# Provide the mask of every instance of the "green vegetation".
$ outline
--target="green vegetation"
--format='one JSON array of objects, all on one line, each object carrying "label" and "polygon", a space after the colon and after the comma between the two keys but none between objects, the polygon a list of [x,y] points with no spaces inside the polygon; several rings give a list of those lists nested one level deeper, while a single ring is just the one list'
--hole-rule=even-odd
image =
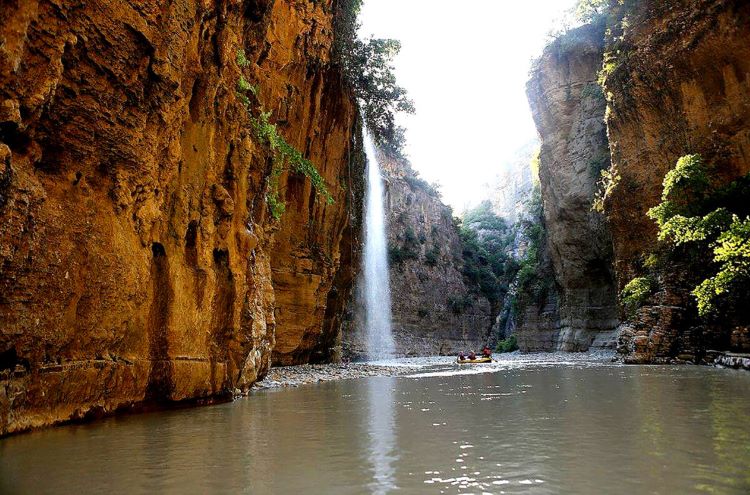
[{"label": "green vegetation", "polygon": [[620,183],[621,177],[615,168],[611,169],[604,169],[600,171],[601,177],[598,183],[598,189],[595,195],[592,205],[592,210],[601,214],[605,214],[605,202],[606,200]]},{"label": "green vegetation", "polygon": [[429,195],[439,198],[441,195],[438,184],[430,184],[425,180],[420,177],[418,172],[414,170],[413,174],[407,175],[403,178],[409,184],[412,189],[421,189]]},{"label": "green vegetation", "polygon": [[437,266],[441,252],[439,246],[435,245],[429,250],[425,252],[425,261],[428,266],[433,267]]},{"label": "green vegetation", "polygon": [[546,240],[546,231],[544,227],[541,194],[539,188],[535,188],[526,206],[526,214],[519,226],[528,242],[528,246],[525,254],[521,260],[515,282],[517,289],[513,309],[517,311],[531,304],[542,305],[547,298],[552,287],[553,276],[548,262],[542,254],[545,248]]},{"label": "green vegetation", "polygon": [[388,250],[389,261],[393,265],[399,265],[408,260],[418,260],[421,248],[421,243],[411,227],[407,227],[401,237],[400,235],[401,245],[389,243]]},{"label": "green vegetation", "polygon": [[609,7],[609,0],[579,0],[575,8],[574,13],[576,19],[583,23],[590,23],[595,22],[605,16]]},{"label": "green vegetation", "polygon": [[720,312],[725,315],[741,315],[745,320],[750,312],[745,303],[750,295],[750,201],[750,174],[721,187],[716,184],[717,178],[700,155],[687,155],[679,159],[675,167],[666,174],[663,183],[662,203],[648,211],[648,216],[656,222],[659,228],[658,239],[669,244],[672,256],[687,262],[691,267],[691,273],[699,274],[702,279],[692,292],[696,299],[699,315],[703,317],[717,316]]},{"label": "green vegetation", "polygon": [[653,294],[655,285],[654,280],[650,277],[637,277],[629,282],[623,289],[621,293],[622,302],[625,307],[627,312],[632,315],[635,311],[644,304],[649,297]]},{"label": "green vegetation", "polygon": [[463,219],[459,224],[459,233],[463,247],[463,276],[470,285],[475,288],[493,304],[497,304],[508,292],[508,281],[515,275],[517,268],[517,263],[509,253],[509,248],[513,240],[514,232],[507,222],[493,213],[489,201],[485,201],[472,210],[466,212]]},{"label": "green vegetation", "polygon": [[454,314],[459,315],[463,313],[468,309],[472,307],[473,303],[471,298],[467,295],[459,298],[452,297],[452,296],[448,298],[448,306]]},{"label": "green vegetation", "polygon": [[594,82],[586,84],[586,85],[581,92],[581,98],[590,98],[600,100],[604,100],[605,98],[602,87],[597,83]]},{"label": "green vegetation", "polygon": [[329,192],[322,176],[312,162],[304,157],[301,152],[289,144],[278,132],[277,126],[269,122],[270,112],[261,112],[257,118],[251,116],[251,123],[256,138],[269,147],[273,154],[273,166],[269,182],[269,191],[266,196],[274,218],[279,219],[285,210],[285,205],[279,198],[279,177],[284,170],[289,170],[293,172],[302,174],[310,180],[317,193],[323,197],[328,204],[335,202]]},{"label": "green vegetation", "polygon": [[248,82],[244,77],[245,76],[240,76],[240,79],[238,83],[238,91],[241,93],[250,92],[257,97],[259,89],[257,85],[253,85]]},{"label": "green vegetation", "polygon": [[507,338],[503,340],[499,341],[496,347],[496,352],[501,353],[506,353],[515,351],[519,349],[516,336],[512,335]]},{"label": "green vegetation", "polygon": [[[253,115],[253,103],[247,95],[249,91],[257,100],[258,88],[252,85],[245,79],[241,74],[238,84],[238,97],[248,111],[254,137],[271,151],[273,159],[272,169],[268,179],[266,198],[270,210],[273,217],[278,220],[285,213],[286,205],[280,197],[280,177],[284,171],[289,171],[303,175],[310,180],[317,194],[323,197],[328,204],[332,204],[334,200],[327,187],[324,179],[311,161],[304,157],[302,153],[290,144],[286,140],[280,133],[276,125],[270,122],[271,112],[264,112],[262,106],[257,105],[258,116]],[[237,63],[240,68],[246,68],[249,64],[243,49],[237,50]]]},{"label": "green vegetation", "polygon": [[337,3],[334,31],[335,36],[334,57],[341,66],[346,80],[362,108],[364,120],[378,147],[390,156],[403,158],[403,146],[405,142],[404,129],[395,123],[395,116],[397,112],[414,113],[414,107],[405,90],[397,84],[392,63],[401,48],[400,42],[396,40],[370,38],[364,41],[357,37],[358,23],[357,19],[363,0],[344,0]]},{"label": "green vegetation", "polygon": [[750,218],[741,219],[734,215],[728,229],[720,234],[713,245],[714,262],[719,264],[719,271],[713,276],[700,283],[693,292],[697,300],[699,313],[703,316],[717,313],[719,308],[719,301],[730,301],[732,305],[741,304],[746,304],[750,293]]},{"label": "green vegetation", "polygon": [[237,63],[240,68],[247,68],[250,64],[249,60],[246,57],[246,55],[244,49],[238,49],[236,53],[236,59]]}]

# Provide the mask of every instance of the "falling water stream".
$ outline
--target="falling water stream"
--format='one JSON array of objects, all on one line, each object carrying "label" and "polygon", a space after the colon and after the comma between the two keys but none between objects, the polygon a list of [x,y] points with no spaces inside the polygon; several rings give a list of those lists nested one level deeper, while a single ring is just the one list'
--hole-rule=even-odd
[{"label": "falling water stream", "polygon": [[367,181],[365,227],[364,270],[365,322],[367,350],[367,358],[371,360],[382,360],[393,356],[394,346],[391,325],[391,299],[389,279],[386,227],[384,203],[384,191],[380,168],[376,155],[375,148],[371,137],[367,133],[365,140],[367,163]]}]

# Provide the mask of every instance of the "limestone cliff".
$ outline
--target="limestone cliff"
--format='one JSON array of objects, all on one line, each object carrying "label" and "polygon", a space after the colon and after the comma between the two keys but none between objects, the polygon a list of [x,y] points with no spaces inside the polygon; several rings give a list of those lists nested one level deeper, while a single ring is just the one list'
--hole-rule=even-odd
[{"label": "limestone cliff", "polygon": [[[493,309],[487,299],[465,281],[463,275],[462,243],[450,207],[443,204],[437,192],[423,180],[419,178],[407,163],[381,156],[385,187],[392,301],[393,333],[399,355],[413,355],[455,354],[461,350],[478,349],[487,344],[494,319]],[[344,334],[345,353],[353,358],[363,354],[362,315],[352,308],[352,328]]]},{"label": "limestone cliff", "polygon": [[494,212],[499,216],[505,219],[512,225],[519,221],[525,204],[532,195],[534,184],[533,170],[530,165],[539,149],[540,144],[538,139],[534,139],[517,150],[512,158],[505,163],[502,170],[490,186],[488,195],[493,207]]},{"label": "limestone cliff", "polygon": [[556,294],[537,308],[527,308],[523,324],[517,330],[522,347],[527,350],[556,350],[577,351],[586,350],[599,338],[612,335],[618,323],[617,301],[612,267],[611,238],[602,216],[591,209],[601,170],[609,167],[609,151],[604,118],[606,103],[597,79],[604,47],[604,24],[600,23],[572,30],[549,45],[536,63],[527,88],[528,96],[542,144],[539,169],[548,252],[556,283]]},{"label": "limestone cliff", "polygon": [[[141,403],[217,397],[247,387],[275,361],[289,364],[329,354],[350,284],[358,232],[356,201],[362,169],[352,145],[357,111],[330,56],[333,39],[332,1],[213,0],[64,2],[52,0],[4,0],[0,2],[0,434],[111,411]],[[309,180],[295,174],[283,174],[278,185],[287,210],[279,222],[272,217],[265,201],[271,164],[269,151],[252,133],[247,110],[236,94],[241,71],[253,88],[253,112],[264,107],[287,140],[311,159],[325,179],[335,203],[319,202]],[[244,49],[248,64],[238,64],[237,52]]]},{"label": "limestone cliff", "polygon": [[[620,287],[641,273],[644,257],[656,247],[656,226],[646,215],[646,211],[660,202],[663,177],[682,155],[698,153],[714,166],[726,182],[750,171],[750,3],[739,0],[682,0],[671,2],[646,0],[638,2],[626,1],[612,13],[611,35],[607,49],[605,86],[609,101],[607,124],[612,155],[612,170],[621,179],[606,200],[606,210],[613,237],[616,272]],[[706,328],[697,324],[689,291],[683,280],[684,268],[676,265],[664,270],[661,290],[623,329],[623,351],[631,362],[657,361],[684,353],[698,356],[707,348],[725,349],[731,345],[730,334],[747,335],[747,328]]]}]

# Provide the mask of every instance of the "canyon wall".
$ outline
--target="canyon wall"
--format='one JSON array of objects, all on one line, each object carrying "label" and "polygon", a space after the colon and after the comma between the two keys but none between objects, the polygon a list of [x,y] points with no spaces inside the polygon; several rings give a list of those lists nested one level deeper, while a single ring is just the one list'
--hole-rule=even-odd
[{"label": "canyon wall", "polygon": [[[247,388],[275,362],[290,363],[331,356],[357,256],[362,167],[356,146],[357,110],[332,59],[333,2],[177,0],[173,2],[5,0],[0,11],[0,435],[57,422],[101,414],[143,403],[213,398]],[[279,179],[280,198],[286,202],[286,213],[276,221],[266,203],[272,162],[270,152],[252,130],[248,109],[256,116],[265,109],[281,134],[317,166],[335,200],[332,205],[318,199],[309,179],[285,172]],[[241,72],[252,87],[246,109],[237,93]],[[238,50],[245,50],[247,63],[238,61]]]},{"label": "canyon wall", "polygon": [[[398,355],[418,355],[457,354],[460,350],[480,349],[489,342],[489,335],[494,319],[493,309],[477,288],[466,283],[462,274],[463,262],[461,241],[451,208],[443,204],[438,193],[428,184],[417,176],[408,164],[381,155],[380,162],[384,174],[392,301],[393,333]],[[345,354],[353,358],[364,355],[363,315],[356,312],[361,304],[351,308],[351,328],[343,334]]]},{"label": "canyon wall", "polygon": [[499,216],[507,220],[511,226],[520,220],[525,204],[531,196],[534,188],[534,172],[530,164],[536,157],[540,144],[538,140],[534,139],[516,151],[513,157],[505,163],[501,171],[489,187],[489,197],[493,207],[493,211]]},{"label": "canyon wall", "polygon": [[604,24],[600,23],[572,30],[550,44],[535,65],[526,90],[541,140],[539,171],[547,242],[546,252],[542,254],[542,264],[551,263],[557,288],[540,306],[527,308],[517,331],[522,350],[549,350],[582,351],[592,346],[612,345],[615,330],[618,324],[618,310],[612,264],[611,238],[602,215],[592,210],[600,171],[609,167],[609,151],[604,117],[606,102],[597,81],[604,47]]},{"label": "canyon wall", "polygon": [[[649,1],[628,2],[616,8],[607,51],[605,87],[609,102],[607,122],[612,156],[612,169],[621,179],[606,200],[606,210],[613,237],[617,279],[621,288],[634,277],[642,274],[645,257],[657,248],[655,223],[645,215],[648,209],[660,203],[663,178],[681,156],[697,153],[714,166],[723,181],[729,181],[750,172],[750,17],[750,3],[739,0],[683,0],[672,2]],[[679,355],[694,359],[708,349],[726,349],[731,346],[730,333],[748,334],[748,329],[705,326],[696,321],[695,304],[690,292],[692,286],[685,284],[685,268],[677,264],[663,271],[660,282],[661,290],[623,326],[621,348],[629,362],[653,362]]]}]

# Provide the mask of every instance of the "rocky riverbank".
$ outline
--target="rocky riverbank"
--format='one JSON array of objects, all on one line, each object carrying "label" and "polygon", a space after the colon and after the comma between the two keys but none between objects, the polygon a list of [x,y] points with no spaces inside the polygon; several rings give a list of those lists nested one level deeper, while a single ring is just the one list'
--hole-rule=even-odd
[{"label": "rocky riverbank", "polygon": [[442,372],[455,370],[491,370],[500,368],[505,369],[528,365],[595,363],[607,363],[613,361],[614,353],[609,351],[597,351],[582,353],[539,353],[527,354],[516,352],[494,356],[495,362],[481,365],[481,367],[470,367],[458,365],[453,356],[442,356],[403,358],[380,362],[369,363],[365,362],[333,364],[323,364],[277,367],[271,369],[264,379],[254,385],[253,390],[292,387],[336,380],[361,378],[371,376],[406,376],[421,372],[438,370]]},{"label": "rocky riverbank", "polygon": [[[305,365],[277,367],[271,369],[264,379],[254,385],[253,390],[259,390],[298,386],[344,379],[353,379],[374,376],[420,376],[425,372],[455,373],[472,372],[479,370],[492,371],[529,366],[558,365],[562,364],[575,365],[602,364],[616,362],[624,363],[613,351],[605,350],[578,353],[555,352],[551,353],[524,353],[516,352],[494,356],[495,362],[474,367],[456,364],[454,356],[438,356],[394,359],[390,361],[369,363],[365,362],[351,363]],[[710,359],[699,364],[750,370],[750,355],[744,354],[718,353]],[[690,359],[673,359],[659,363],[667,365],[694,364]]]},{"label": "rocky riverbank", "polygon": [[348,363],[340,364],[322,364],[278,367],[272,368],[263,380],[255,383],[253,389],[268,389],[286,387],[294,387],[309,384],[345,379],[361,378],[371,376],[393,376],[405,374],[420,369],[419,365],[398,364]]}]

